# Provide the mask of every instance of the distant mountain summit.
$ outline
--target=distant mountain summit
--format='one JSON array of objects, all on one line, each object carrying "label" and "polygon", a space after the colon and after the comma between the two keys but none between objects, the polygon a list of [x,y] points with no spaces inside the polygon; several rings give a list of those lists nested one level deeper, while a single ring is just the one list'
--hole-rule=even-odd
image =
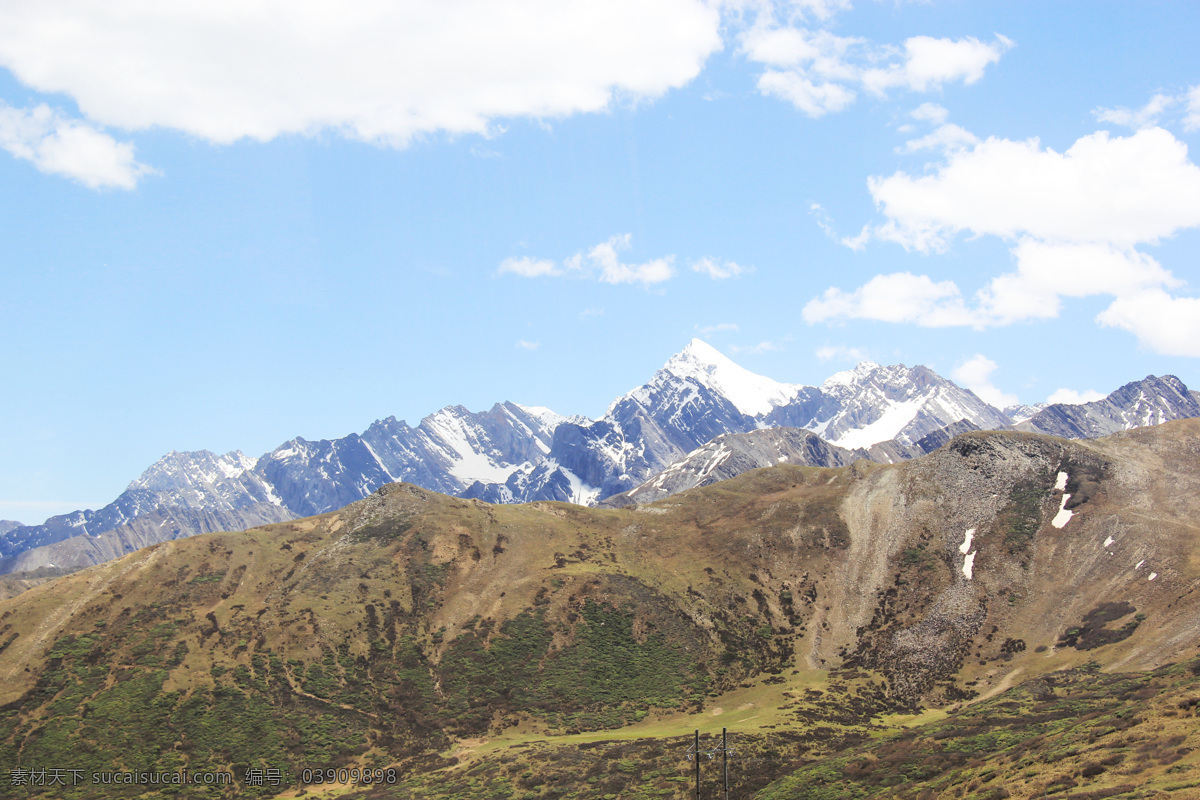
[{"label": "distant mountain summit", "polygon": [[1078,405],[1064,404],[1051,404],[1015,426],[1019,429],[1050,434],[1066,438],[1096,438],[1132,428],[1159,424],[1176,419],[1200,416],[1200,392],[1190,391],[1176,376],[1151,377],[1124,385],[1103,399]]},{"label": "distant mountain summit", "polygon": [[[1071,438],[1091,438],[1134,427],[1200,415],[1200,396],[1173,376],[1151,377],[1122,387],[1104,400],[1080,405],[1016,406],[1003,412],[924,366],[883,366],[868,361],[830,377],[819,387],[782,383],[746,370],[702,340],[693,339],[644,384],[615,399],[600,419],[565,416],[546,408],[505,402],[481,413],[451,405],[426,417],[414,428],[392,416],[372,423],[365,431],[337,439],[312,441],[297,437],[254,459],[242,453],[171,452],[152,465],[112,503],[97,511],[78,511],[51,518],[41,525],[0,527],[0,572],[95,564],[156,542],[208,532],[241,529],[332,511],[366,497],[386,483],[406,482],[439,492],[496,503],[559,500],[590,506],[625,493],[635,499],[662,496],[785,457],[789,463],[843,463],[848,457],[894,462],[929,452],[962,430],[1017,428]],[[801,431],[748,439],[725,439],[710,453],[701,450],[719,438],[785,428]],[[675,464],[677,468],[652,490],[645,486]],[[704,460],[733,450],[706,473]]]}]

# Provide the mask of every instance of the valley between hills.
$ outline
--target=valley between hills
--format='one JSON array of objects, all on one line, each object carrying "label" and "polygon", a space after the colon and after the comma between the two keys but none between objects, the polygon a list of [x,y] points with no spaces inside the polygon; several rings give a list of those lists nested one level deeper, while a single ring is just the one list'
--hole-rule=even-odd
[{"label": "valley between hills", "polygon": [[[605,798],[694,797],[686,751],[699,728],[702,751],[717,748],[722,727],[731,733],[731,798],[1200,798],[1200,420],[1187,419],[1083,441],[1015,431],[967,432],[925,456],[893,465],[862,461],[831,468],[780,464],[645,504],[597,509],[550,501],[499,506],[395,483],[337,511],[234,533],[212,533],[167,542],[29,588],[0,607],[0,797],[116,797]],[[228,771],[228,786],[98,785],[87,778],[97,772],[174,772]],[[74,785],[11,784],[13,770],[77,769],[85,778]],[[720,797],[720,755],[702,761],[702,797]],[[335,770],[320,784],[306,770]]]}]

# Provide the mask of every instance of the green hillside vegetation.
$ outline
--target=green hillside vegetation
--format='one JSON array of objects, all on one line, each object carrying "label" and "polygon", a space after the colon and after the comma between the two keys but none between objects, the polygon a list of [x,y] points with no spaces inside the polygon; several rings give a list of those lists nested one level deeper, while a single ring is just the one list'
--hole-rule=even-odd
[{"label": "green hillside vegetation", "polygon": [[[736,797],[938,797],[1129,796],[1150,783],[1168,792],[1197,778],[1192,738],[1200,616],[1198,531],[1200,424],[1186,422],[1090,444],[1024,434],[970,434],[918,462],[826,469],[785,466],[757,471],[646,507],[604,511],[558,503],[494,506],[394,484],[339,512],[247,531],[175,540],[31,589],[0,603],[0,762],[7,770],[230,771],[229,786],[7,786],[0,796],[64,798],[342,796],[460,798],[681,798],[689,796],[688,734],[734,731]],[[1060,505],[1052,478],[1059,469],[1079,474],[1075,516],[1064,530],[1048,525]],[[966,527],[976,528],[974,577],[964,578],[961,544]],[[347,782],[351,770],[389,770],[383,786]],[[334,784],[298,785],[306,769],[334,770]],[[246,783],[249,769],[286,775],[287,785]]]}]

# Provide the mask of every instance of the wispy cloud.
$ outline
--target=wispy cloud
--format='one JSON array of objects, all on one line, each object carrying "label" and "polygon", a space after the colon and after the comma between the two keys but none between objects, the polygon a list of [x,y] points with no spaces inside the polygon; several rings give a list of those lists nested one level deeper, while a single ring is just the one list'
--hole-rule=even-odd
[{"label": "wispy cloud", "polygon": [[734,323],[720,323],[706,326],[697,325],[696,330],[704,336],[709,336],[717,333],[732,332],[738,331],[738,325]]},{"label": "wispy cloud", "polygon": [[506,259],[501,263],[498,270],[499,274],[513,274],[527,278],[562,275],[561,271],[556,263],[550,260],[527,257],[515,257]]},{"label": "wispy cloud", "polygon": [[848,361],[856,363],[870,359],[867,353],[864,349],[837,345],[830,345],[817,348],[814,353],[821,362],[836,361]]},{"label": "wispy cloud", "polygon": [[757,82],[759,92],[785,100],[812,118],[841,111],[856,101],[861,91],[881,98],[894,90],[918,92],[936,91],[951,83],[973,84],[1015,44],[999,33],[991,43],[971,37],[956,39],[915,36],[905,40],[900,46],[878,45],[860,37],[843,37],[832,32],[826,22],[837,12],[849,7],[849,3],[817,3],[797,14],[778,15],[775,4],[762,4],[753,24],[739,34],[739,51],[749,60],[765,66]]},{"label": "wispy cloud", "polygon": [[769,352],[779,351],[783,349],[782,344],[775,342],[763,340],[756,344],[746,346],[730,345],[729,350],[735,354],[759,354]]},{"label": "wispy cloud", "polygon": [[[498,274],[510,274],[525,278],[571,277],[595,280],[613,285],[636,284],[648,287],[664,283],[677,275],[674,254],[639,262],[626,261],[623,254],[632,249],[632,235],[626,233],[616,235],[590,248],[578,252],[559,262],[548,259],[525,256],[505,259],[498,267]],[[724,261],[711,257],[703,257],[690,265],[691,270],[715,280],[729,279],[753,271],[732,261]]]},{"label": "wispy cloud", "polygon": [[29,109],[15,108],[0,100],[0,146],[16,158],[30,162],[43,173],[68,177],[92,189],[135,189],[142,176],[157,174],[154,169],[135,160],[133,144],[119,142],[90,124],[67,116],[43,103]]},{"label": "wispy cloud", "polygon": [[1180,98],[1163,94],[1155,94],[1146,105],[1139,109],[1131,109],[1123,107],[1109,108],[1096,108],[1093,113],[1097,120],[1135,129],[1139,129],[1156,125],[1165,111],[1178,102]]},{"label": "wispy cloud", "polygon": [[536,341],[518,340],[515,346],[518,348],[533,351],[538,349],[540,345],[540,342]]},{"label": "wispy cloud", "polygon": [[692,263],[690,270],[704,274],[715,280],[722,280],[738,276],[751,270],[731,261],[722,261],[709,257],[704,257]]}]

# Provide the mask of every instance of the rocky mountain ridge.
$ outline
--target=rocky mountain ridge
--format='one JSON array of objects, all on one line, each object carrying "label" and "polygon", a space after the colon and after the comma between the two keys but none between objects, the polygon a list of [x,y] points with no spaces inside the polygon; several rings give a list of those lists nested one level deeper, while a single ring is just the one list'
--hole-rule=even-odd
[{"label": "rocky mountain ridge", "polygon": [[[335,512],[254,529],[167,542],[0,600],[0,760],[14,768],[63,763],[91,774],[123,763],[154,771],[228,770],[239,784],[223,796],[271,797],[290,792],[311,761],[353,768],[392,768],[403,785],[347,787],[347,797],[477,797],[488,773],[503,769],[512,792],[497,784],[487,795],[540,794],[545,759],[561,758],[555,796],[642,795],[683,798],[688,787],[676,783],[682,732],[728,725],[761,756],[737,796],[750,797],[844,736],[888,747],[913,731],[889,715],[933,707],[947,712],[1024,680],[1047,722],[1091,711],[1063,676],[1082,684],[1195,659],[1200,649],[1200,562],[1195,558],[1200,514],[1200,420],[1181,420],[1092,440],[1070,440],[1016,431],[964,433],[928,455],[889,465],[860,460],[836,469],[780,464],[640,507],[602,509],[552,502],[496,506],[395,483]],[[1196,777],[1188,733],[1168,744],[1128,738],[1143,721],[1147,737],[1160,722],[1194,732],[1195,690],[1181,684],[1159,719],[1146,719],[1146,682],[1132,674],[1126,698],[1138,713],[1096,719],[1095,735],[1129,752],[1129,762],[1161,763],[1163,780]],[[966,756],[936,774],[958,782],[955,795],[985,797],[979,760],[1017,741],[971,730],[957,734]],[[674,764],[620,755],[619,769],[578,767],[588,747],[663,749]],[[1083,738],[1047,755],[1078,770],[1113,753]],[[1027,750],[1016,749],[1005,758],[1037,797],[1058,774],[1036,775]],[[293,782],[278,789],[244,779],[259,764],[282,768]],[[471,744],[485,738],[498,756],[491,771],[472,761]],[[859,780],[873,761],[822,780]],[[1033,728],[1023,739],[1056,742],[1059,731]],[[183,787],[179,796],[209,796],[207,787]],[[125,786],[104,796],[135,797],[141,789]],[[559,742],[562,754],[533,755]]]},{"label": "rocky mountain ridge", "polygon": [[[780,383],[744,369],[698,338],[673,357],[645,384],[617,398],[599,420],[562,416],[548,409],[505,402],[479,413],[452,405],[426,417],[414,428],[392,417],[376,421],[362,433],[331,440],[294,439],[255,459],[236,451],[221,456],[209,452],[169,453],[149,468],[107,507],[52,517],[43,524],[0,531],[0,573],[96,563],[156,542],[219,530],[233,530],[331,511],[363,498],[387,482],[405,481],[444,493],[498,503],[558,500],[590,505],[636,489],[719,436],[786,427],[803,429],[859,456],[887,463],[925,453],[929,444],[967,429],[1005,429],[1014,419],[925,367],[881,366],[867,361],[830,377],[819,387]],[[1078,406],[1020,407],[1017,416],[1035,411],[1018,428],[1080,438],[1200,414],[1198,397],[1174,377],[1151,378],[1124,386],[1104,400]]]}]

